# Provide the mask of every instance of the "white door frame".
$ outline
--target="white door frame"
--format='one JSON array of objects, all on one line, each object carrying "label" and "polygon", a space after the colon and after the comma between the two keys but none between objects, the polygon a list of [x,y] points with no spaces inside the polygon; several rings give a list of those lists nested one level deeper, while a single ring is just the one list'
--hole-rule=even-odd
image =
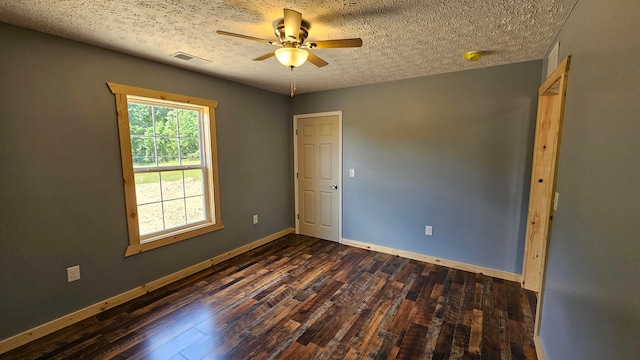
[{"label": "white door frame", "polygon": [[332,112],[328,112],[294,115],[293,118],[294,172],[293,174],[294,180],[295,208],[295,233],[299,235],[299,215],[298,176],[298,140],[297,136],[298,124],[298,119],[310,118],[328,116],[338,116],[338,202],[338,216],[339,220],[338,227],[338,242],[342,244],[342,185],[343,187],[342,168],[342,111],[330,111]]}]

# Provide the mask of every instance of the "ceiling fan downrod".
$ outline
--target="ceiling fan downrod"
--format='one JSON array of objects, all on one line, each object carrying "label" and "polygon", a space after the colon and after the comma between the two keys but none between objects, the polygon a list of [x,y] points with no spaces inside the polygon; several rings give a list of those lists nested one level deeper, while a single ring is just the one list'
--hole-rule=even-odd
[{"label": "ceiling fan downrod", "polygon": [[297,90],[295,81],[294,66],[292,66],[290,67],[291,71],[291,88],[290,97],[294,97],[295,93],[296,89]]}]

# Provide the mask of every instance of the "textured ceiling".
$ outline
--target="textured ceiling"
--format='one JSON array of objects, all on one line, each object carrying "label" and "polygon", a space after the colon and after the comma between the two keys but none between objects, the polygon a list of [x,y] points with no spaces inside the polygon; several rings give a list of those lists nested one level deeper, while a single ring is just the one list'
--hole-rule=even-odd
[{"label": "textured ceiling", "polygon": [[[335,49],[315,49],[314,53],[329,62],[328,66],[319,69],[309,63],[295,69],[298,93],[305,93],[526,61],[542,58],[577,0],[332,0],[328,1],[186,0],[11,0],[0,2],[0,21],[186,68],[283,94],[289,94],[290,70],[279,64],[275,58],[259,62],[250,60],[275,49],[271,45],[215,34],[217,29],[273,40],[273,24],[282,17],[284,7],[299,11],[311,25],[307,41],[359,37],[363,39],[363,48]],[[479,62],[467,62],[461,55],[469,50],[483,50],[488,52]],[[178,52],[184,52],[209,61],[185,61],[169,56]]]}]

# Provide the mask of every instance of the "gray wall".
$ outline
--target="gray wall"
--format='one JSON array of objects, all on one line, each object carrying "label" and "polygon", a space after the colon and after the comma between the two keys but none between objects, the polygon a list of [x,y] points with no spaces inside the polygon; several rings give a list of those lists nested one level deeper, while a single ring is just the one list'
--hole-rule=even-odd
[{"label": "gray wall", "polygon": [[[0,188],[0,340],[146,283],[293,225],[291,148],[292,136],[288,97],[125,55],[0,23],[1,54],[0,59],[0,160],[2,174]],[[217,122],[222,218],[226,229],[127,258],[122,257],[128,243],[114,97],[105,82],[113,82],[218,100]],[[78,282],[66,283],[66,267],[80,264],[82,279]],[[251,214],[260,214],[260,224],[252,226]]]},{"label": "gray wall", "polygon": [[[292,114],[299,114],[343,110],[343,238],[381,245],[516,273],[521,272],[527,209],[537,98],[542,62],[534,61],[518,64],[418,78],[382,84],[300,95],[292,99]],[[424,236],[426,224],[433,226],[433,237]],[[349,168],[355,168],[356,177],[348,178]]]},{"label": "gray wall", "polygon": [[638,37],[640,4],[637,0],[620,0],[609,2],[594,0],[579,0],[577,6],[566,23],[559,37],[561,57],[572,56],[568,82],[564,125],[558,173],[559,208],[553,219],[542,315],[541,337],[547,360],[579,359],[637,359],[640,352],[640,87],[640,41]]}]

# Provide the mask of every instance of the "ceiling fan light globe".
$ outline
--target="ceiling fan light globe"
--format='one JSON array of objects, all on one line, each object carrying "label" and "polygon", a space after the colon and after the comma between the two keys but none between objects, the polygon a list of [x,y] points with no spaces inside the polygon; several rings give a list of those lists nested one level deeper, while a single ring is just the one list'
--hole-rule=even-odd
[{"label": "ceiling fan light globe", "polygon": [[291,47],[285,47],[276,50],[275,55],[278,61],[285,66],[290,67],[297,67],[305,63],[308,57],[308,52],[302,49]]}]

